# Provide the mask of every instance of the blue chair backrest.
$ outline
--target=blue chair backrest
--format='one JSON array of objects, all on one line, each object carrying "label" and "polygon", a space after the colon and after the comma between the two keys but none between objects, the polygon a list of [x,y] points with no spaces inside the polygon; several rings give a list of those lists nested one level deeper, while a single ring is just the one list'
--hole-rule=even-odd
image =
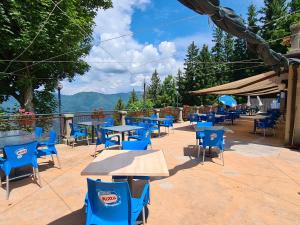
[{"label": "blue chair backrest", "polygon": [[224,130],[206,130],[204,131],[203,146],[204,148],[209,147],[217,147],[222,150],[224,149]]},{"label": "blue chair backrest", "polygon": [[48,144],[55,145],[56,144],[57,134],[54,130],[51,130],[49,134]]},{"label": "blue chair backrest", "polygon": [[151,117],[149,118],[157,118],[159,117],[155,114],[153,114],[149,116]]},{"label": "blue chair backrest", "polygon": [[148,145],[148,141],[123,141],[122,144],[122,149],[125,150],[147,150]]},{"label": "blue chair backrest", "polygon": [[40,139],[42,136],[43,129],[40,127],[35,127],[35,132],[34,130],[35,136],[36,139]]},{"label": "blue chair backrest", "polygon": [[197,127],[212,127],[213,125],[213,123],[211,122],[198,122],[197,125]]},{"label": "blue chair backrest", "polygon": [[105,123],[111,125],[109,126],[114,126],[114,122],[115,122],[113,118],[109,117],[110,118],[105,118],[104,121]]},{"label": "blue chair backrest", "polygon": [[36,141],[25,144],[8,146],[5,146],[4,149],[7,161],[8,161],[11,168],[16,168],[20,167],[34,163],[34,159],[36,162],[37,147],[37,143]]},{"label": "blue chair backrest", "polygon": [[126,125],[131,125],[133,122],[133,118],[127,117],[126,116],[125,121]]},{"label": "blue chair backrest", "polygon": [[198,122],[199,120],[199,115],[197,114],[190,114],[190,122]]},{"label": "blue chair backrest", "polygon": [[114,182],[108,183],[97,180],[97,181],[87,178],[88,192],[88,197],[91,207],[93,214],[97,216],[99,224],[130,224],[131,218],[131,195],[129,190],[129,186],[127,182]]},{"label": "blue chair backrest", "polygon": [[175,120],[174,116],[171,115],[167,115],[164,117],[173,121]]},{"label": "blue chair backrest", "polygon": [[212,122],[214,125],[215,121],[215,115],[213,114],[209,114],[207,118],[207,122]]},{"label": "blue chair backrest", "polygon": [[106,137],[106,136],[108,132],[106,129],[100,128],[101,129],[96,129],[97,137],[97,144],[103,144],[105,143],[107,138]]}]

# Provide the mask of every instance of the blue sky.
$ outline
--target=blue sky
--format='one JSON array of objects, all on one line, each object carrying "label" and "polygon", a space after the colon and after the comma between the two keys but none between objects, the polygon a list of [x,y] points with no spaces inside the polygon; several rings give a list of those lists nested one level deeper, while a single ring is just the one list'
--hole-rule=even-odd
[{"label": "blue sky", "polygon": [[[164,40],[172,40],[178,37],[190,36],[200,32],[203,33],[211,33],[211,27],[208,23],[208,17],[198,15],[191,10],[185,7],[179,2],[176,0],[152,0],[145,10],[135,10],[132,22],[132,31],[134,32],[134,36],[140,43],[153,43],[157,44]],[[251,1],[244,0],[236,1],[238,0],[221,0],[222,5],[233,9],[244,17],[246,18],[247,8]],[[257,7],[261,7],[263,4],[263,0],[252,1]],[[184,18],[190,18],[186,20],[172,24],[172,21]],[[145,32],[145,27],[150,30],[153,32]]]},{"label": "blue sky", "polygon": [[[162,80],[169,74],[176,75],[178,69],[182,69],[187,46],[194,40],[200,47],[204,44],[212,45],[212,37],[213,23],[209,21],[208,17],[199,15],[182,5],[176,0],[113,0],[114,8],[104,11],[100,10],[95,19],[94,38],[93,47],[90,53],[85,59],[90,64],[91,68],[84,76],[77,77],[73,83],[64,82],[63,94],[73,94],[79,92],[83,92],[92,91],[104,93],[111,93],[128,92],[133,89],[141,90],[143,85],[143,81],[149,82],[152,72],[157,69]],[[221,0],[222,6],[230,7],[246,18],[247,8],[252,1],[260,9],[263,5],[263,0],[255,0],[251,1],[243,0]],[[124,37],[101,43],[101,41],[124,35]]]}]

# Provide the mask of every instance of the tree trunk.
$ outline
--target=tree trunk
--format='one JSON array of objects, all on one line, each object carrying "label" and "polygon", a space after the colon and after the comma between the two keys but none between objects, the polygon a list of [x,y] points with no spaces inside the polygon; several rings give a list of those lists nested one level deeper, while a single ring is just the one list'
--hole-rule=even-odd
[{"label": "tree trunk", "polygon": [[23,100],[23,104],[21,105],[24,105],[25,110],[29,112],[34,112],[33,95],[33,90],[32,83],[30,82],[28,82],[28,86],[25,88],[24,93]]}]

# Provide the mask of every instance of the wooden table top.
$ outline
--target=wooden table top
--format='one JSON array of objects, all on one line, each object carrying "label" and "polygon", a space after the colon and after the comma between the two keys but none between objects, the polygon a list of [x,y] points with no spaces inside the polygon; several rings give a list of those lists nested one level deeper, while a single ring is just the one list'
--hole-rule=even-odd
[{"label": "wooden table top", "polygon": [[162,176],[164,177],[169,176],[169,173],[163,152],[159,150],[105,150],[86,167],[81,173],[81,175],[86,176],[90,175],[111,176]]}]

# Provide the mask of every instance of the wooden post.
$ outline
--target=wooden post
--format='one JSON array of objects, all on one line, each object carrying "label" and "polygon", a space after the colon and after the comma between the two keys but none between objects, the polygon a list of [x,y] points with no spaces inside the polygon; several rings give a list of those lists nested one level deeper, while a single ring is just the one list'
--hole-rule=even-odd
[{"label": "wooden post", "polygon": [[[289,67],[288,82],[288,86],[287,107],[286,121],[285,136],[285,144],[291,146],[295,145],[294,144],[295,136],[294,130],[295,132],[295,126],[296,116],[299,117],[300,115],[298,116],[296,115],[297,93],[297,86],[298,80],[297,78],[299,69],[297,65],[292,65]],[[298,92],[300,92],[300,85],[298,88]],[[298,97],[298,102],[300,98],[300,97]],[[295,135],[298,136],[298,134]]]}]

